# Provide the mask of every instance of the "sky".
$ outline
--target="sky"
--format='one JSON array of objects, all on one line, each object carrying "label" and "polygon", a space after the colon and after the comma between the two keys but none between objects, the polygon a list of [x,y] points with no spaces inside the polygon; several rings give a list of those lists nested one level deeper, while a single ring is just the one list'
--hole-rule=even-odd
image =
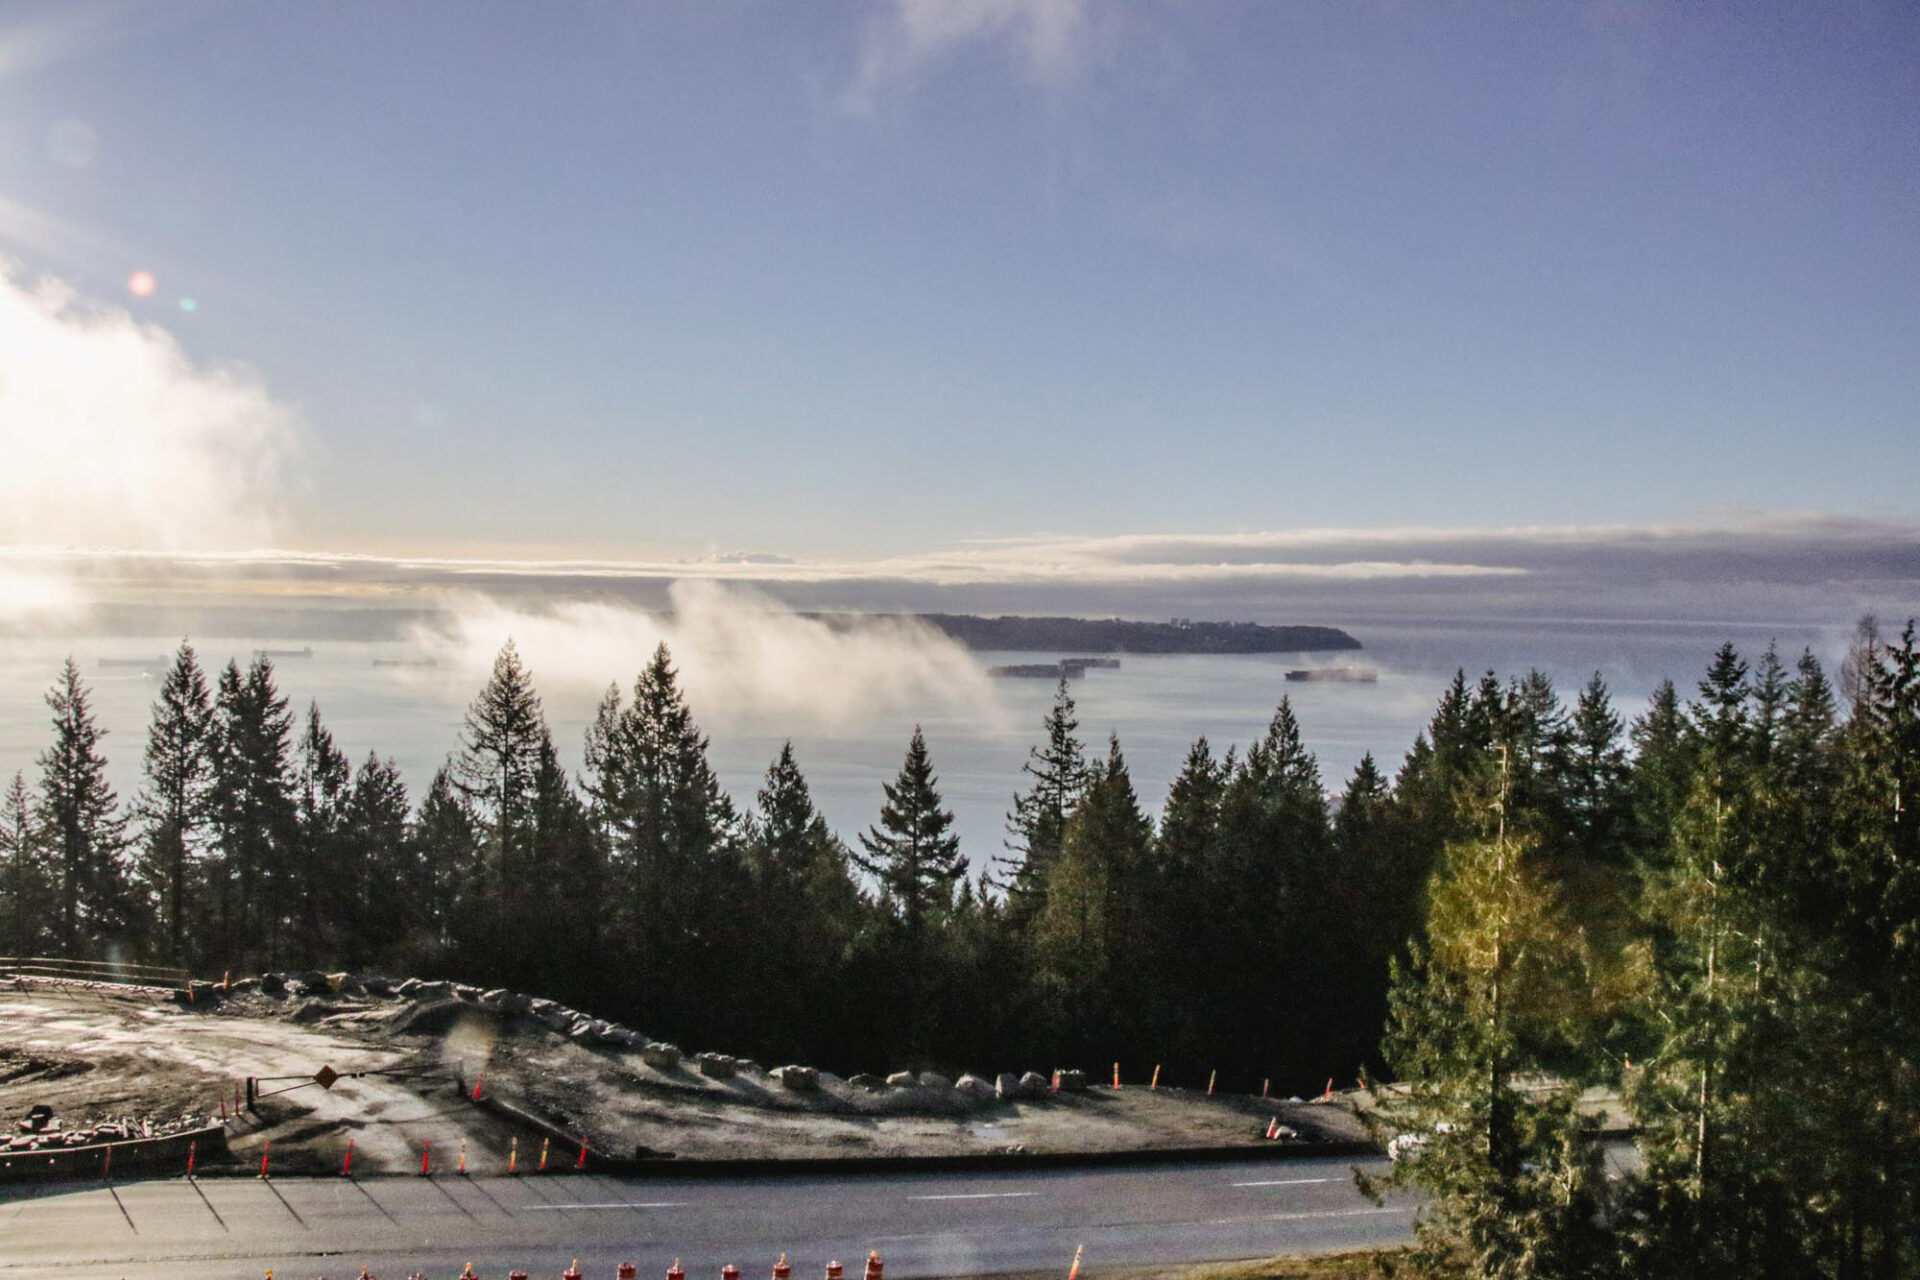
[{"label": "sky", "polygon": [[[1266,617],[1355,584],[1499,594],[1568,547],[1611,593],[1751,608],[1748,582],[1834,590],[1828,611],[1920,599],[1920,253],[1920,10],[1902,3],[1476,5],[1015,0],[720,3],[13,3],[0,9],[0,546],[114,553],[110,577],[188,583],[178,564],[123,557],[298,553],[371,590],[462,562],[619,563],[640,579],[727,573],[800,603],[1196,612]],[[0,596],[36,618],[71,606],[79,578],[0,566]],[[309,576],[282,554],[275,582]]]}]

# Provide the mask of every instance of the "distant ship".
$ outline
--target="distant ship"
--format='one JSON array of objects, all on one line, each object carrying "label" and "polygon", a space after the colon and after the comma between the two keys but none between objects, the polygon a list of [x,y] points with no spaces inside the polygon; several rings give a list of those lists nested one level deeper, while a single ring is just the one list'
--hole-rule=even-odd
[{"label": "distant ship", "polygon": [[1060,679],[1078,679],[1090,668],[1118,669],[1121,664],[1118,658],[1067,658],[1055,663],[1015,664],[988,668],[988,675],[1005,678]]},{"label": "distant ship", "polygon": [[1365,668],[1335,667],[1334,668],[1294,669],[1285,672],[1285,680],[1293,682],[1321,681],[1355,683],[1376,683],[1378,679],[1377,671]]}]

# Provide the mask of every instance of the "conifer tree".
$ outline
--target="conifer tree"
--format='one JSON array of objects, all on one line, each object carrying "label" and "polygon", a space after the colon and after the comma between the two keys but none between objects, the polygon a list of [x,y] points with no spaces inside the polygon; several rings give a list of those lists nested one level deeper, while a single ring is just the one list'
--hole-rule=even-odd
[{"label": "conifer tree", "polygon": [[213,777],[212,703],[209,688],[193,647],[183,639],[154,704],[143,764],[144,786],[137,806],[143,830],[142,876],[158,904],[163,952],[172,964],[186,961],[190,907],[199,863],[205,856]]},{"label": "conifer tree", "polygon": [[1139,1000],[1152,974],[1133,945],[1155,903],[1150,877],[1152,825],[1142,812],[1117,737],[1112,737],[1106,762],[1071,813],[1045,889],[1045,905],[1035,923],[1039,975],[1054,1008],[1048,1022],[1067,1031],[1055,1048],[1081,1052],[1098,1051],[1103,1041],[1125,1043],[1138,1031]]},{"label": "conifer tree", "polygon": [[437,960],[453,943],[456,936],[471,932],[460,923],[468,908],[478,876],[482,831],[452,776],[452,766],[449,762],[435,772],[413,822],[404,882],[412,889],[395,904],[407,911],[405,936],[421,938],[424,955]]},{"label": "conifer tree", "polygon": [[352,793],[352,766],[322,721],[317,703],[310,703],[297,747],[296,768],[294,779],[294,839],[288,857],[288,908],[294,936],[290,940],[290,953],[307,964],[316,961],[328,944],[322,933],[331,932],[334,897],[342,877],[347,874],[346,830]]},{"label": "conifer tree", "polygon": [[943,806],[923,734],[916,724],[901,768],[894,782],[883,784],[885,799],[878,824],[858,838],[862,852],[853,853],[855,863],[876,878],[891,911],[900,919],[910,940],[919,940],[930,923],[951,909],[956,889],[967,867],[952,829],[953,814]]},{"label": "conifer tree", "polygon": [[36,819],[54,853],[58,909],[54,940],[61,956],[88,956],[95,944],[119,933],[126,923],[127,888],[120,858],[125,823],[105,776],[107,763],[99,747],[106,731],[97,726],[77,663],[70,656],[45,700],[52,713],[55,740],[37,759],[42,771]]},{"label": "conifer tree", "polygon": [[608,690],[588,731],[584,754],[589,814],[608,858],[610,921],[626,954],[621,981],[632,1000],[647,1000],[650,1013],[679,1035],[724,1033],[735,1011],[721,999],[729,953],[737,951],[746,923],[734,909],[747,886],[739,849],[737,816],[709,763],[706,738],[692,718],[667,647],[662,643],[635,680],[631,704],[623,707],[617,688]]},{"label": "conifer tree", "polygon": [[28,957],[42,954],[52,935],[51,924],[54,918],[54,877],[50,855],[35,813],[35,804],[22,773],[17,771],[0,797],[0,929],[0,951],[13,956]]},{"label": "conifer tree", "polygon": [[[1509,825],[1510,794],[1504,769],[1491,780],[1491,794],[1463,798],[1464,820],[1482,834],[1450,844],[1433,882],[1426,937],[1406,967],[1396,966],[1386,1047],[1389,1060],[1407,1088],[1382,1108],[1382,1123],[1415,1144],[1384,1182],[1419,1186],[1429,1196],[1416,1222],[1415,1273],[1422,1276],[1583,1277],[1602,1275],[1612,1247],[1599,1225],[1608,1201],[1595,1125],[1578,1114],[1578,1079],[1550,1091],[1522,1084],[1542,1067],[1541,1048],[1562,1036],[1553,1019],[1566,1000],[1554,989],[1579,976],[1551,887],[1527,853],[1538,836]],[[1376,1192],[1381,1182],[1361,1176],[1361,1188]]]},{"label": "conifer tree", "polygon": [[363,967],[401,941],[420,903],[402,904],[399,897],[419,890],[410,855],[409,802],[406,786],[395,762],[370,751],[353,777],[340,831],[339,854],[329,877],[328,916],[335,942],[335,953],[351,967]]},{"label": "conifer tree", "polygon": [[1033,780],[1027,791],[1015,797],[1014,809],[1007,816],[1007,847],[1011,855],[994,859],[1003,872],[1001,883],[1007,894],[1009,920],[1019,929],[1043,909],[1051,862],[1058,856],[1068,819],[1094,775],[1086,760],[1084,747],[1075,735],[1078,724],[1066,677],[1061,678],[1043,725],[1047,738],[1045,745],[1033,747],[1021,770]]},{"label": "conifer tree", "polygon": [[849,1030],[857,1004],[843,989],[863,903],[852,875],[849,851],[818,811],[789,740],[769,767],[748,822],[746,850],[758,925],[750,934],[759,990],[784,993],[785,999],[769,1014],[770,1032],[815,1052],[840,1052],[835,1042]]},{"label": "conifer tree", "polygon": [[1626,846],[1632,818],[1628,758],[1623,736],[1624,724],[1615,712],[1604,680],[1597,671],[1582,690],[1562,745],[1560,766],[1566,813],[1575,852],[1588,863],[1624,865],[1632,852]]},{"label": "conifer tree", "polygon": [[475,947],[491,946],[510,936],[507,918],[517,893],[536,875],[530,864],[534,825],[535,778],[548,732],[539,696],[511,638],[498,652],[488,679],[466,713],[459,752],[453,759],[451,777],[480,828],[484,858],[467,886],[472,899],[467,921],[482,932],[466,940]]},{"label": "conifer tree", "polygon": [[211,863],[219,923],[208,952],[239,965],[278,964],[288,895],[288,860],[296,829],[291,763],[292,716],[275,683],[271,661],[259,654],[244,673],[234,660],[222,671],[215,694],[212,827],[217,855]]}]

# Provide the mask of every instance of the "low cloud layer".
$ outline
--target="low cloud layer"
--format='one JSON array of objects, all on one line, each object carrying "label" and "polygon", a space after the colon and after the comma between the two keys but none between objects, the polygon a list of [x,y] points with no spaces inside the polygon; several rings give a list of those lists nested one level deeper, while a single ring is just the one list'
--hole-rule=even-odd
[{"label": "low cloud layer", "polygon": [[675,614],[674,583],[728,584],[796,609],[1199,617],[1345,625],[1371,621],[1464,618],[1851,622],[1863,610],[1901,618],[1920,611],[1920,522],[1801,515],[1754,517],[1688,525],[1417,529],[1321,529],[1239,533],[1026,538],[976,542],[916,555],[866,560],[810,560],[770,549],[750,554],[625,561],[399,558],[258,552],[182,557],[150,553],[84,556],[89,591],[150,599],[189,591],[202,602],[224,596],[232,607],[287,605],[302,597],[334,607],[426,608],[421,592],[461,592],[541,613],[586,600],[662,618]]},{"label": "low cloud layer", "polygon": [[659,643],[666,643],[703,721],[775,723],[802,728],[840,728],[869,721],[877,714],[991,708],[997,705],[990,680],[963,648],[925,626],[901,619],[870,619],[851,626],[829,626],[760,595],[712,582],[684,581],[671,587],[669,608],[648,609],[601,601],[517,602],[471,592],[449,596],[436,617],[415,627],[414,641],[442,665],[476,684],[485,677],[500,647],[511,638],[543,690],[597,691],[616,681],[625,689]]}]

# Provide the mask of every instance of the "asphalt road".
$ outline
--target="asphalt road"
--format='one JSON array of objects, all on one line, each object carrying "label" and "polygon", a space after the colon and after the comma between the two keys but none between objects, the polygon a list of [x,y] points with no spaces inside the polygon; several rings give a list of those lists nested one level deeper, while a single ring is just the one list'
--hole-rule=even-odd
[{"label": "asphalt road", "polygon": [[280,1280],[356,1276],[363,1264],[389,1280],[416,1272],[449,1280],[469,1261],[490,1280],[518,1267],[551,1279],[576,1257],[587,1280],[611,1279],[620,1260],[638,1263],[642,1280],[658,1280],[677,1257],[691,1280],[717,1280],[723,1263],[737,1264],[745,1280],[764,1280],[777,1254],[788,1253],[797,1280],[819,1280],[829,1259],[841,1260],[854,1280],[869,1249],[879,1250],[889,1278],[1056,1271],[1064,1278],[1076,1247],[1085,1245],[1087,1280],[1109,1265],[1215,1260],[1339,1250],[1407,1241],[1413,1208],[1406,1198],[1375,1207],[1353,1190],[1350,1157],[1268,1162],[946,1174],[858,1174],[715,1180],[624,1179],[587,1175],[519,1178],[247,1179],[158,1180],[78,1187],[0,1188],[0,1276],[118,1277],[139,1280],[261,1276],[270,1268]]}]

